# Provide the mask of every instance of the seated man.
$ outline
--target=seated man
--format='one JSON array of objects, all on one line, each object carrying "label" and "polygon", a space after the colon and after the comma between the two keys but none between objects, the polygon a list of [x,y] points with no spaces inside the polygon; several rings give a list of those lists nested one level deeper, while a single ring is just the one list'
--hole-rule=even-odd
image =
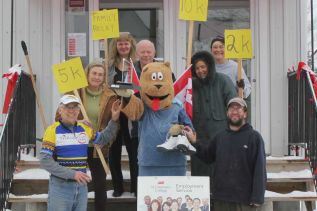
[{"label": "seated man", "polygon": [[48,211],[68,211],[70,210],[83,211],[87,210],[87,183],[92,179],[86,174],[87,162],[88,141],[93,141],[94,144],[105,144],[113,140],[117,134],[118,128],[117,122],[120,114],[120,100],[114,102],[111,109],[112,115],[112,119],[107,126],[102,132],[95,134],[93,129],[81,123],[77,122],[80,109],[79,105],[80,103],[79,99],[73,95],[64,95],[60,100],[58,111],[61,117],[59,121],[54,123],[47,128],[44,134],[42,148],[40,154],[41,167],[48,171],[50,174],[48,200]]}]

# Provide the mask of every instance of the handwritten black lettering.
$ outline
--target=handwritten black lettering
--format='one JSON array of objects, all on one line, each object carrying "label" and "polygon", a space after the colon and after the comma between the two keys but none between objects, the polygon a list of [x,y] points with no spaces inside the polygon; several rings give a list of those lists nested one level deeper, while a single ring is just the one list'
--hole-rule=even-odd
[{"label": "handwritten black lettering", "polygon": [[71,73],[73,77],[74,80],[76,80],[76,76],[77,74],[80,79],[81,77],[81,76],[79,72],[79,69],[73,69],[73,67],[70,67]]},{"label": "handwritten black lettering", "polygon": [[193,7],[192,2],[189,0],[182,0],[181,3],[181,11],[184,11],[186,13],[190,13],[192,11]]},{"label": "handwritten black lettering", "polygon": [[249,52],[250,51],[249,46],[249,40],[244,41],[246,40],[244,40],[244,36],[242,36],[242,50],[243,52],[246,47],[246,51]]},{"label": "handwritten black lettering", "polygon": [[206,8],[205,4],[204,6],[204,1],[200,0],[196,0],[196,4],[197,8],[196,6],[196,12],[199,13],[204,14],[205,13],[204,8]]},{"label": "handwritten black lettering", "polygon": [[60,68],[62,69],[58,69],[58,74],[60,75],[61,81],[62,83],[66,83],[68,80],[68,76],[64,71],[67,69],[65,68]]},{"label": "handwritten black lettering", "polygon": [[237,53],[239,53],[236,48],[235,45],[235,43],[236,39],[234,35],[228,35],[226,38],[226,42],[229,43],[231,43],[227,45],[227,50],[229,51],[233,51],[233,50]]}]

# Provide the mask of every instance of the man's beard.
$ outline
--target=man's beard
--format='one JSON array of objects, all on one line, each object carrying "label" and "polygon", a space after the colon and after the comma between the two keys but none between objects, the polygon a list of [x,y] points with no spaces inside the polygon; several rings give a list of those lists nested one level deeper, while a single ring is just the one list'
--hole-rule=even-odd
[{"label": "man's beard", "polygon": [[239,127],[243,125],[244,121],[244,119],[240,119],[237,121],[232,121],[229,117],[228,119],[229,125]]}]

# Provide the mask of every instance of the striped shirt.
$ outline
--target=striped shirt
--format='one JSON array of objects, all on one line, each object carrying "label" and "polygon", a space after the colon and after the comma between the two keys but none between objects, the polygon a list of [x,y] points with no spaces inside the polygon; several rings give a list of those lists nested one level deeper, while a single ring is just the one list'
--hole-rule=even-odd
[{"label": "striped shirt", "polygon": [[55,157],[57,162],[62,166],[75,170],[79,171],[86,172],[87,164],[87,148],[90,140],[92,140],[95,138],[95,134],[93,130],[89,127],[81,123],[75,125],[72,130],[59,122],[55,122],[55,123],[48,127],[45,132],[42,145],[41,153],[45,153]]}]

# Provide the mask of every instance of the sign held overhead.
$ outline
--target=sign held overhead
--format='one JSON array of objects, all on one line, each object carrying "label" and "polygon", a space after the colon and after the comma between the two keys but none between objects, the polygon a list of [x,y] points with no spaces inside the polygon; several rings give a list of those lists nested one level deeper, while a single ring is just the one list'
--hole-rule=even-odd
[{"label": "sign held overhead", "polygon": [[241,29],[237,30],[225,30],[225,58],[234,58],[236,59],[241,58],[239,59],[248,58],[252,58],[253,56],[252,51],[253,53],[252,46],[252,41],[251,30],[249,29]]}]

